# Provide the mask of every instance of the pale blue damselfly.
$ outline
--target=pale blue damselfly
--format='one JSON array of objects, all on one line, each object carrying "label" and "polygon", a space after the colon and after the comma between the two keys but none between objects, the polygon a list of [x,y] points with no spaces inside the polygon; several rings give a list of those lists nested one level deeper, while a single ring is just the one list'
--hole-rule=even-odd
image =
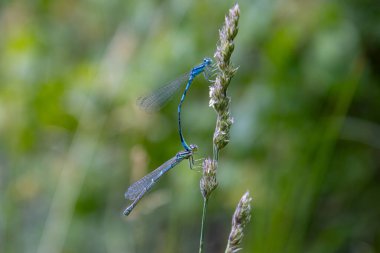
[{"label": "pale blue damselfly", "polygon": [[188,150],[178,152],[175,156],[170,159],[153,171],[139,180],[132,184],[125,193],[125,198],[134,201],[123,211],[124,215],[128,216],[138,203],[143,197],[155,184],[164,174],[177,165],[185,159],[189,159],[190,167],[192,167],[194,163],[193,156],[194,152],[198,150],[197,145],[191,144]]}]

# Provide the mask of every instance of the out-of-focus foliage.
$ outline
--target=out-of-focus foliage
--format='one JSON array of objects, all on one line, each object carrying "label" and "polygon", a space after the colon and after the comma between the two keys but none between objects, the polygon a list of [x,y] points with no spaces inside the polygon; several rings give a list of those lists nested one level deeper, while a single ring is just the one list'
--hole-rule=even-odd
[{"label": "out-of-focus foliage", "polygon": [[[136,98],[187,71],[205,56],[212,56],[225,15],[235,1],[2,1],[0,9],[0,252],[197,252],[202,202],[199,187],[200,174],[183,163],[165,176],[127,219],[121,216],[122,210],[128,204],[122,196],[128,185],[173,156],[181,149],[177,132],[176,99],[159,114],[146,114],[134,106]],[[244,239],[244,252],[379,252],[380,176],[380,4],[376,1],[289,1],[247,0],[239,2],[241,10],[240,29],[236,41],[233,63],[240,67],[230,86],[231,105],[235,123],[232,129],[231,142],[221,154],[218,174],[219,186],[209,203],[206,239],[206,252],[222,252],[227,240],[232,212],[241,195],[249,188],[253,198],[253,215]],[[184,133],[189,143],[197,143],[200,149],[198,158],[211,155],[211,143],[216,114],[208,107],[207,82],[198,77],[187,97],[183,109]]]}]

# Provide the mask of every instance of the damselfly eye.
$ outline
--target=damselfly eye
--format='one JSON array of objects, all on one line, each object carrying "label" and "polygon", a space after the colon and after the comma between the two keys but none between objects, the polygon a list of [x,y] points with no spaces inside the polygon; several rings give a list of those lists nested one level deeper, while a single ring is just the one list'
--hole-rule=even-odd
[{"label": "damselfly eye", "polygon": [[190,144],[190,147],[191,151],[195,152],[196,151],[198,150],[198,146],[194,144]]},{"label": "damselfly eye", "polygon": [[210,65],[211,63],[212,65],[212,61],[211,58],[206,57],[206,59],[205,57],[203,61],[206,66]]}]

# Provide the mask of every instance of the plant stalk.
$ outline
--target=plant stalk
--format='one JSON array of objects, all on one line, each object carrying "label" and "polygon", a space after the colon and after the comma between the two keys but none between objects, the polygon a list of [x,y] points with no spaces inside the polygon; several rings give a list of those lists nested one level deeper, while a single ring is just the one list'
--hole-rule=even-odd
[{"label": "plant stalk", "polygon": [[200,238],[199,249],[199,253],[201,253],[203,252],[204,242],[204,230],[206,219],[206,213],[208,201],[208,198],[204,198],[203,201],[203,209],[202,213],[201,228]]}]

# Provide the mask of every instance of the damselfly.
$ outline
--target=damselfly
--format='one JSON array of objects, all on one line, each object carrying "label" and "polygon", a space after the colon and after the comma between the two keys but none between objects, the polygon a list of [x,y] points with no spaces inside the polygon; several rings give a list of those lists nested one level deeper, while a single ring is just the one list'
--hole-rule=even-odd
[{"label": "damselfly", "polygon": [[144,110],[149,112],[156,111],[162,108],[183,84],[187,82],[186,86],[180,100],[178,107],[178,129],[181,143],[185,150],[189,151],[191,150],[190,146],[186,142],[182,134],[181,119],[181,108],[187,92],[191,85],[194,78],[203,72],[205,77],[208,81],[213,71],[212,62],[211,58],[204,58],[203,62],[193,68],[190,72],[185,74],[166,85],[160,88],[148,96],[139,98],[137,101],[138,106]]},{"label": "damselfly", "polygon": [[177,165],[185,159],[189,159],[190,164],[191,168],[194,163],[193,159],[193,155],[198,149],[196,145],[192,144],[189,146],[189,150],[179,152],[172,158],[150,173],[134,183],[129,187],[125,194],[125,198],[134,201],[124,210],[124,215],[128,216],[138,203],[143,197],[154,185],[164,174]]}]

